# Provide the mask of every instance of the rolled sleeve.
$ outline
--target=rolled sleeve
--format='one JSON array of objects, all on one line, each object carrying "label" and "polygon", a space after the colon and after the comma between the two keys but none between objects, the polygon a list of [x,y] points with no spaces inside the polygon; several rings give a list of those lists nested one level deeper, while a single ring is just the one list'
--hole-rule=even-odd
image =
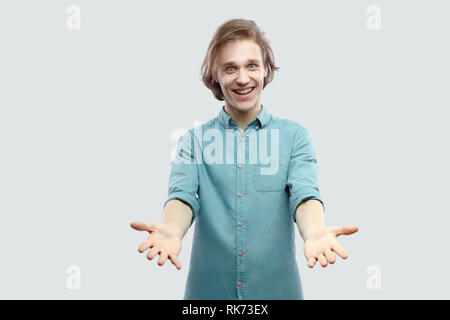
[{"label": "rolled sleeve", "polygon": [[192,225],[196,218],[200,210],[198,195],[199,180],[198,175],[198,171],[195,151],[194,146],[195,140],[191,130],[186,133],[178,141],[175,157],[171,163],[171,169],[169,178],[168,197],[164,204],[164,207],[171,199],[177,199],[183,201],[191,207],[193,215],[190,226]]},{"label": "rolled sleeve", "polygon": [[300,127],[296,132],[292,143],[291,156],[289,164],[287,185],[289,189],[290,197],[290,211],[293,221],[296,222],[295,213],[298,206],[303,202],[307,200],[314,199],[319,200],[323,204],[319,190],[317,166],[316,154],[312,142],[311,136],[306,128]]}]

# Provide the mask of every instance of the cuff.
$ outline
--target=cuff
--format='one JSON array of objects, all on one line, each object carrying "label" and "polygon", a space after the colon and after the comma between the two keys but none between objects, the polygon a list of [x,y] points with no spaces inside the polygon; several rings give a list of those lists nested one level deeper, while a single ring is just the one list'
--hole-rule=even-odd
[{"label": "cuff", "polygon": [[311,192],[306,193],[297,197],[296,198],[291,200],[291,216],[294,222],[296,222],[296,219],[295,214],[298,207],[302,202],[313,199],[317,200],[321,202],[323,207],[324,207],[323,201],[322,200],[318,191],[314,190],[311,190]]}]

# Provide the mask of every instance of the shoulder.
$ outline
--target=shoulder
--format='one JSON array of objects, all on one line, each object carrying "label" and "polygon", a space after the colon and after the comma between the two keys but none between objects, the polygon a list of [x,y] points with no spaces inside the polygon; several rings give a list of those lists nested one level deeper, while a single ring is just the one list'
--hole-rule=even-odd
[{"label": "shoulder", "polygon": [[204,132],[211,129],[218,129],[220,125],[220,123],[217,117],[214,118],[209,120],[205,122],[199,121],[194,124],[194,127],[191,128],[185,132],[184,136],[186,137],[188,136],[193,139],[198,143]]},{"label": "shoulder", "polygon": [[196,131],[208,129],[212,128],[216,128],[220,125],[218,117],[215,117],[205,122],[201,121],[196,121],[194,125],[194,127],[190,128],[188,131],[192,134]]},{"label": "shoulder", "polygon": [[290,135],[294,136],[303,134],[308,131],[307,130],[305,126],[304,126],[300,123],[299,122],[284,118],[281,118],[277,116],[272,115],[273,126],[277,128],[283,129],[283,131],[287,131]]}]

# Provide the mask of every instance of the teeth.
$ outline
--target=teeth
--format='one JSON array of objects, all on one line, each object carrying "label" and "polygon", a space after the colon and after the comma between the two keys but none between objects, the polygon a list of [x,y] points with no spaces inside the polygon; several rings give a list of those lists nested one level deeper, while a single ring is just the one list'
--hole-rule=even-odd
[{"label": "teeth", "polygon": [[240,94],[245,94],[250,92],[254,89],[252,88],[245,90],[236,90],[234,91]]}]

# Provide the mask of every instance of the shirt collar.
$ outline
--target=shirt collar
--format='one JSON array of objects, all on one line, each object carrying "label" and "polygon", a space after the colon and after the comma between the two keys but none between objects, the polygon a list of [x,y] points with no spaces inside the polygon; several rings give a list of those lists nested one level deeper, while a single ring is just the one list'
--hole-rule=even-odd
[{"label": "shirt collar", "polygon": [[[265,126],[270,121],[271,117],[271,115],[267,109],[267,108],[262,105],[261,104],[261,109],[260,113],[256,116],[256,119],[251,122],[251,123],[256,120],[258,120],[260,124],[261,128]],[[233,120],[231,116],[225,111],[225,106],[222,106],[218,118],[220,123],[226,127],[230,125],[232,120]]]}]

